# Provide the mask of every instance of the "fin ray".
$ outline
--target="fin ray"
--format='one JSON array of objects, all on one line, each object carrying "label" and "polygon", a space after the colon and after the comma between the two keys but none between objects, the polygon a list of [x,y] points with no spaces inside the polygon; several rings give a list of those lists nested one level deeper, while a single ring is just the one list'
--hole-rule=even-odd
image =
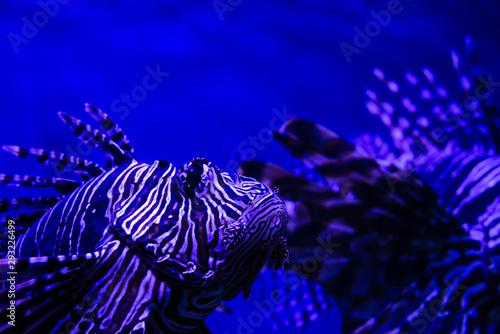
[{"label": "fin ray", "polygon": [[25,198],[18,198],[4,199],[0,200],[0,213],[7,213],[12,211],[23,210],[47,210],[58,202],[61,199],[57,197],[29,197]]},{"label": "fin ray", "polygon": [[56,177],[50,178],[42,177],[40,176],[22,175],[17,174],[13,175],[0,174],[0,186],[9,186],[42,188],[46,188],[51,187],[62,194],[68,194],[80,186],[81,182],[69,179],[57,178]]},{"label": "fin ray", "polygon": [[119,165],[126,161],[125,153],[115,142],[111,140],[104,134],[98,130],[93,128],[79,119],[60,111],[58,115],[63,122],[69,126],[75,136],[80,140],[91,147],[100,147],[105,152],[108,163],[112,166]]},{"label": "fin ray", "polygon": [[47,165],[51,165],[60,172],[67,171],[73,172],[79,174],[84,179],[89,179],[97,176],[105,172],[105,169],[93,162],[70,155],[42,149],[29,148],[23,148],[13,145],[5,145],[1,148],[7,152],[11,153],[16,156],[31,161],[35,161]]},{"label": "fin ray", "polygon": [[90,114],[99,124],[106,134],[124,153],[126,155],[133,160],[135,159],[135,153],[133,148],[129,140],[120,127],[114,122],[111,119],[108,115],[101,110],[86,102],[85,107],[86,112]]}]

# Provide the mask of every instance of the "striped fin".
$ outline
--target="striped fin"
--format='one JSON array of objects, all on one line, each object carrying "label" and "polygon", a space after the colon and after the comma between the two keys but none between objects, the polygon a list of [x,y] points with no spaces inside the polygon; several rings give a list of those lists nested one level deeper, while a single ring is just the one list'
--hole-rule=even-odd
[{"label": "striped fin", "polygon": [[45,210],[41,211],[38,211],[0,216],[0,258],[5,257],[7,253],[8,247],[9,236],[8,223],[11,220],[15,222],[15,233],[16,239],[20,236],[25,233],[28,228],[41,217],[45,214]]},{"label": "striped fin", "polygon": [[[124,242],[114,239],[104,245],[99,261],[85,274],[91,281],[83,288],[85,294],[73,308],[73,312],[67,312],[54,328],[54,332],[62,331],[67,326],[74,323],[82,332],[103,333],[115,332],[162,333],[178,332],[168,326],[182,325],[173,323],[168,317],[176,317],[172,313],[182,311],[173,308],[182,302],[183,294],[183,288],[170,286],[166,281],[157,279],[147,262],[137,254],[134,244],[128,240]],[[181,324],[191,329],[197,327],[195,323]],[[165,309],[160,310],[160,306],[168,309],[169,313],[165,313]],[[167,308],[170,302],[174,303],[173,307]]]},{"label": "striped fin", "polygon": [[9,231],[8,229],[9,221],[14,221],[16,239],[19,240],[19,237],[24,234],[29,227],[41,217],[61,199],[57,197],[35,197],[31,198],[18,198],[4,199],[0,200],[0,227],[2,227],[2,231],[0,234],[0,257],[5,257],[8,248],[9,238]]},{"label": "striped fin", "polygon": [[[297,272],[307,272],[305,278],[319,283],[334,296],[343,314],[343,331],[350,332],[395,300],[406,287],[420,276],[438,252],[440,243],[451,236],[467,234],[456,220],[439,206],[437,198],[432,189],[417,176],[388,164],[384,166],[373,160],[368,152],[364,152],[329,130],[308,121],[296,119],[285,123],[275,135],[282,144],[304,163],[306,170],[313,171],[314,177],[296,175],[271,164],[252,161],[241,164],[241,172],[258,179],[271,187],[278,186],[291,218],[287,228],[287,238],[293,270]],[[314,270],[303,270],[311,265],[310,258],[314,259]]]},{"label": "striped fin", "polygon": [[63,122],[68,125],[75,135],[83,142],[91,147],[98,147],[102,148],[106,155],[109,165],[114,167],[125,162],[126,158],[125,152],[115,143],[111,140],[103,133],[78,119],[65,113],[60,111],[58,115]]},{"label": "striped fin", "polygon": [[309,169],[314,171],[322,177],[334,191],[338,190],[339,182],[355,174],[363,178],[368,177],[372,178],[371,173],[377,171],[379,166],[374,160],[358,151],[355,146],[324,127],[309,121],[300,119],[293,119],[283,124],[275,136],[294,156],[299,158],[305,165]]},{"label": "striped fin", "polygon": [[[25,259],[16,259],[15,272],[15,280],[26,280],[16,284],[16,319],[23,319],[23,321],[16,321],[16,333],[29,333],[41,328],[50,328],[55,325],[62,314],[67,314],[72,305],[76,305],[83,296],[81,289],[92,279],[84,273],[90,273],[89,269],[103,253],[91,253],[83,255],[44,257],[37,257]],[[0,292],[0,316],[6,319],[8,312],[7,308],[9,301],[7,297],[9,290],[7,289]],[[2,271],[0,277],[4,283],[11,277],[8,259],[0,259],[0,267]],[[5,333],[13,328],[3,320],[0,325],[0,331]]]},{"label": "striped fin", "polygon": [[[376,211],[368,213],[372,215],[386,215],[404,217],[402,210],[410,203],[415,206],[414,209],[438,218],[418,221],[410,217],[398,220],[398,224],[402,224],[409,229],[409,222],[414,222],[413,228],[422,231],[429,229],[447,236],[453,233],[465,233],[459,223],[446,214],[439,206],[433,190],[414,174],[399,170],[393,166],[386,169],[355,147],[332,132],[311,122],[296,119],[285,123],[276,135],[286,148],[303,160],[307,168],[313,169],[327,181],[326,189],[323,185],[313,186],[304,180],[296,181],[297,177],[291,177],[290,173],[270,164],[262,164],[249,162],[242,165],[243,171],[273,187],[277,186],[286,194],[284,198],[296,202],[300,202],[318,211],[309,212],[326,223],[332,218],[344,216],[339,212],[329,209],[319,214],[319,206],[331,207],[346,206],[343,210],[360,208],[359,214],[371,207]],[[374,227],[369,224],[365,226],[353,221],[351,225],[359,229],[367,228],[359,233],[369,232]],[[361,216],[362,221],[368,219]],[[306,195],[300,196],[301,191]]]},{"label": "striped fin", "polygon": [[16,223],[16,230],[17,232],[19,227],[23,228],[27,228],[28,227],[45,213],[45,210],[41,211],[38,211],[26,213],[22,213],[0,217],[0,226],[5,227],[3,226],[7,226],[7,222],[10,220],[14,220]]},{"label": "striped fin", "polygon": [[0,213],[7,213],[12,211],[21,210],[47,210],[54,205],[61,199],[56,197],[34,197],[32,198],[18,198],[4,199],[0,200]]},{"label": "striped fin", "polygon": [[414,209],[439,219],[424,220],[417,222],[414,218],[408,217],[398,222],[409,229],[409,222],[415,223],[415,229],[432,229],[434,234],[439,230],[445,237],[456,233],[460,235],[465,232],[457,221],[453,219],[440,207],[433,190],[418,176],[410,172],[398,169],[394,166],[384,167],[351,144],[326,128],[307,121],[295,119],[287,122],[280,129],[279,133],[275,135],[285,147],[301,159],[307,166],[321,174],[328,183],[329,188],[334,192],[338,192],[341,199],[347,202],[352,197],[352,203],[371,205],[403,217],[403,213],[394,211],[399,205],[402,209],[411,203]]},{"label": "striped fin", "polygon": [[[94,260],[102,256],[102,250],[101,252],[97,252],[78,255],[70,255],[48,256],[24,258],[16,259],[15,270],[16,268],[16,277],[26,280],[36,279],[50,271],[54,273],[78,268],[90,260]],[[10,272],[7,259],[0,259],[0,268],[2,272],[0,275],[0,280],[6,280],[9,276],[8,272]]]},{"label": "striped fin", "polygon": [[[163,279],[158,279],[147,260],[142,257],[135,244],[129,240],[121,241],[114,234],[109,234],[102,239],[107,241],[94,252],[81,255],[68,255],[37,257],[16,260],[16,279],[26,281],[17,285],[16,295],[25,297],[16,299],[16,318],[24,320],[16,323],[16,333],[31,333],[37,328],[51,328],[54,333],[78,328],[79,332],[104,333],[114,332],[129,333],[158,333],[189,332],[194,329],[193,333],[210,333],[203,321],[206,315],[190,318],[188,322],[175,323],[177,319],[185,315],[182,306],[189,307],[197,298],[201,298],[198,290],[193,291],[180,286],[174,286]],[[7,306],[9,302],[7,289],[0,292],[0,316],[6,317],[8,313]],[[1,259],[0,263],[1,275],[4,286],[8,288],[9,264],[7,259]],[[1,323],[0,332],[8,329],[7,324]]]},{"label": "striped fin", "polygon": [[13,175],[0,174],[0,186],[17,186],[30,188],[31,187],[40,188],[51,187],[53,188],[62,194],[67,194],[71,192],[80,186],[82,182],[75,181],[70,179],[56,178],[47,178],[39,176],[21,175],[17,174]]},{"label": "striped fin", "polygon": [[19,146],[9,145],[11,146],[5,145],[1,147],[4,151],[12,153],[14,155],[27,160],[34,161],[47,165],[51,165],[60,171],[68,171],[76,173],[80,175],[82,179],[87,180],[97,176],[105,172],[105,169],[101,167],[97,164],[90,161],[73,156],[62,153],[40,149],[28,148],[20,148]]},{"label": "striped fin", "polygon": [[106,134],[122,151],[122,152],[132,160],[136,159],[135,158],[135,153],[133,148],[129,140],[120,127],[114,122],[110,119],[108,115],[101,110],[95,107],[88,103],[85,103],[85,111],[91,115],[99,124]]},{"label": "striped fin", "polygon": [[286,239],[284,237],[280,237],[278,244],[275,247],[270,257],[271,265],[273,270],[282,269],[283,269],[285,265],[289,263],[289,253],[287,247]]}]

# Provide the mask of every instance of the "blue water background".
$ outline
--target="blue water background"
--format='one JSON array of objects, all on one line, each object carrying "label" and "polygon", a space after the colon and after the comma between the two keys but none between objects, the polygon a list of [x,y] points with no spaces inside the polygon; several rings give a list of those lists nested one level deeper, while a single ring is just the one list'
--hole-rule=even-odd
[{"label": "blue water background", "polygon": [[[364,132],[384,132],[380,122],[364,110],[364,90],[366,86],[380,87],[371,73],[372,67],[377,66],[399,79],[406,68],[418,73],[425,64],[438,73],[445,84],[451,85],[456,81],[450,64],[449,49],[452,45],[462,48],[464,35],[469,34],[474,38],[485,66],[494,78],[500,78],[498,59],[500,52],[500,6],[491,1],[400,1],[401,12],[392,16],[390,22],[348,63],[338,44],[344,42],[354,45],[355,27],[361,28],[374,19],[370,12],[386,9],[391,1],[224,1],[231,9],[219,15],[212,1],[191,2],[179,1],[71,1],[61,6],[44,23],[40,2],[11,0],[0,2],[0,95],[0,143],[55,150],[102,162],[100,151],[85,149],[57,117],[56,112],[62,110],[85,121],[93,122],[83,110],[83,104],[88,101],[109,113],[126,132],[134,146],[139,160],[148,163],[160,158],[180,166],[196,157],[205,157],[223,168],[232,168],[241,155],[286,165],[290,163],[289,155],[275,142],[268,142],[268,128],[282,122],[276,115],[295,115],[318,122],[348,138],[352,138]],[[253,309],[239,297],[230,304],[237,308],[234,315],[214,314],[207,321],[213,333],[248,333],[239,326],[238,315],[245,319]],[[56,176],[52,168],[23,161],[3,152],[0,156],[0,172]],[[150,67],[170,74],[125,113],[121,95],[140,91]],[[336,333],[340,323],[334,312],[305,331],[284,330],[276,333]],[[0,198],[34,195],[33,191],[0,188]],[[26,20],[32,23],[35,15],[41,26],[27,38],[22,36]],[[266,325],[250,328],[253,333],[270,333]],[[251,149],[249,135],[258,139],[258,149]]]}]

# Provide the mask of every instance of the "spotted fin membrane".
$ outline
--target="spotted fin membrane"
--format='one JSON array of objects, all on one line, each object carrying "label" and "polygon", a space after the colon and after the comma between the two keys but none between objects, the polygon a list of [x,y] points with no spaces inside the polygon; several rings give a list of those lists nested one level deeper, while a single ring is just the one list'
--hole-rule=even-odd
[{"label": "spotted fin membrane", "polygon": [[[418,297],[427,299],[420,301],[418,312],[410,314],[406,320],[410,325],[399,325],[409,333],[411,329],[426,330],[432,332],[455,329],[460,333],[472,332],[491,333],[499,331],[500,315],[499,270],[500,260],[499,197],[500,189],[499,178],[500,160],[498,156],[500,149],[500,116],[494,100],[494,95],[497,85],[490,74],[485,73],[480,64],[477,51],[471,38],[467,36],[465,40],[467,57],[463,60],[454,48],[450,49],[452,65],[459,78],[459,88],[462,93],[458,100],[454,100],[448,90],[440,84],[436,75],[428,68],[423,69],[423,79],[409,73],[404,73],[411,89],[409,93],[403,93],[402,89],[391,89],[391,81],[379,70],[374,70],[375,75],[397,96],[398,102],[403,108],[394,107],[393,112],[384,123],[388,124],[397,154],[394,163],[400,166],[405,165],[429,184],[439,197],[441,205],[459,221],[471,240],[480,246],[477,250],[468,250],[469,255],[476,253],[477,258],[463,263],[463,259],[457,259],[452,256],[435,264],[436,269],[430,270],[394,304],[389,307],[382,318],[404,310],[409,311],[408,301]],[[369,332],[395,322],[389,319],[379,320],[372,319],[360,332]],[[385,101],[378,101],[373,92],[367,90],[368,99],[367,106],[372,112],[382,105],[398,105]],[[420,95],[422,105],[416,106],[415,113],[404,107],[406,101],[411,100],[411,93]],[[438,317],[435,321],[424,321],[425,316],[430,317],[424,312],[431,313],[431,317]],[[382,118],[384,113],[376,113]],[[401,139],[398,133],[404,133]]]}]

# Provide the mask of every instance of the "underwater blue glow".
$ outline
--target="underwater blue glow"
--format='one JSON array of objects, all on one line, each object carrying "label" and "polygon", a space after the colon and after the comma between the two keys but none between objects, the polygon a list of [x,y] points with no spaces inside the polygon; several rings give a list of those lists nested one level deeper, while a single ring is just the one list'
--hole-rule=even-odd
[{"label": "underwater blue glow", "polygon": [[[90,102],[109,114],[129,136],[142,162],[151,163],[157,159],[164,159],[178,166],[197,157],[205,157],[222,168],[234,173],[241,157],[271,161],[287,167],[292,164],[289,154],[270,138],[269,130],[294,116],[312,120],[349,139],[366,132],[389,136],[383,124],[391,121],[384,113],[382,123],[371,114],[380,114],[382,109],[371,101],[365,102],[365,87],[372,87],[387,74],[417,86],[417,77],[411,73],[422,73],[431,81],[436,76],[450,88],[457,77],[439,77],[440,73],[450,74],[458,67],[459,59],[456,51],[449,52],[452,46],[462,46],[465,34],[471,35],[480,53],[483,66],[500,78],[498,59],[500,52],[499,28],[500,6],[492,0],[481,4],[446,1],[400,1],[401,11],[393,15],[388,23],[379,25],[379,32],[370,31],[370,22],[377,22],[371,12],[386,9],[391,1],[237,1],[221,14],[212,1],[190,4],[180,1],[87,1],[71,0],[50,8],[39,3],[8,0],[0,4],[1,63],[0,100],[0,145],[17,145],[70,153],[105,164],[98,151],[79,143],[55,113],[61,110],[85,121],[90,120],[83,110],[84,102]],[[310,313],[311,324],[305,331],[293,328],[272,330],[273,324],[261,321],[254,305],[239,297],[226,304],[235,311],[231,314],[215,312],[206,321],[213,334],[260,333],[337,333],[340,327],[338,310],[333,308],[327,316]],[[52,168],[24,161],[0,151],[0,173],[68,177],[72,175],[56,175]],[[358,51],[347,56],[339,46],[342,42],[357,46],[357,31],[367,31],[368,40],[359,41]],[[31,190],[0,187],[0,198],[31,196]],[[408,99],[403,99],[404,107],[415,113],[415,105]],[[459,83],[468,90],[472,84],[463,76]],[[425,128],[430,122],[425,116],[416,121]],[[398,84],[392,80],[388,86],[394,93],[399,90]],[[443,87],[437,87],[437,93],[443,97],[450,95]],[[385,114],[392,114],[393,105],[382,105]],[[424,89],[420,94],[423,99],[429,99],[431,93]],[[376,99],[376,93],[368,90],[369,98]],[[40,190],[39,196],[47,195],[48,191]],[[302,316],[291,312],[289,318]]]}]

